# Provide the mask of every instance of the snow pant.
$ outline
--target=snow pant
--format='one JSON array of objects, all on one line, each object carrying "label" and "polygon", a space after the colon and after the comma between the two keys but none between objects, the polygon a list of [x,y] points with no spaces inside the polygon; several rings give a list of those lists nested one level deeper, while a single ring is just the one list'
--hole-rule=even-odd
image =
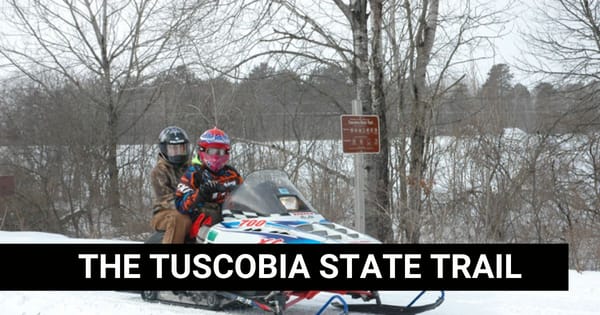
[{"label": "snow pant", "polygon": [[164,231],[164,234],[162,242],[164,244],[183,244],[192,224],[192,221],[189,215],[182,214],[178,211],[174,209],[165,209],[167,210],[162,210],[154,214],[150,225],[156,230],[160,231]]}]

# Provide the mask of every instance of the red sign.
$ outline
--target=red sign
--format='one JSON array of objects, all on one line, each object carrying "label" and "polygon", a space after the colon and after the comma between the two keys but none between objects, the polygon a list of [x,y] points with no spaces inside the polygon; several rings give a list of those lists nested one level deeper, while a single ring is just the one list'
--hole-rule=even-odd
[{"label": "red sign", "polygon": [[376,115],[341,115],[341,125],[343,149],[343,153],[379,153],[380,149],[379,117]]}]

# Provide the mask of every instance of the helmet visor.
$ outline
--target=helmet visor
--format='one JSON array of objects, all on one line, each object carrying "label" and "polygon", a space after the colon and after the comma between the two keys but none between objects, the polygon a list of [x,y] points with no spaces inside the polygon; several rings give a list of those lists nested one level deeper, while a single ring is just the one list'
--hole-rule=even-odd
[{"label": "helmet visor", "polygon": [[172,156],[187,155],[187,145],[185,144],[168,144],[167,147],[167,152],[168,156]]}]

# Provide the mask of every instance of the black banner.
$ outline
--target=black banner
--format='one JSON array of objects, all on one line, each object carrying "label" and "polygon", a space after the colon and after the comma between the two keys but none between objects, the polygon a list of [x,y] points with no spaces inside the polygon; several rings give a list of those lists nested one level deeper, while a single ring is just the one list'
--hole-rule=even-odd
[{"label": "black banner", "polygon": [[240,244],[173,245],[153,244],[0,244],[0,290],[224,290],[495,290],[568,290],[568,244],[417,244],[276,245]]}]

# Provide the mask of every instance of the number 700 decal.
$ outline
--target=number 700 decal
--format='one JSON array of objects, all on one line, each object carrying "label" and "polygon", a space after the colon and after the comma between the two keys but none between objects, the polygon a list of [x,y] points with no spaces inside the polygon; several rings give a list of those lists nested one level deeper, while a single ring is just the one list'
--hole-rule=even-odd
[{"label": "number 700 decal", "polygon": [[239,227],[260,227],[265,225],[267,221],[263,219],[242,219],[240,222]]}]

